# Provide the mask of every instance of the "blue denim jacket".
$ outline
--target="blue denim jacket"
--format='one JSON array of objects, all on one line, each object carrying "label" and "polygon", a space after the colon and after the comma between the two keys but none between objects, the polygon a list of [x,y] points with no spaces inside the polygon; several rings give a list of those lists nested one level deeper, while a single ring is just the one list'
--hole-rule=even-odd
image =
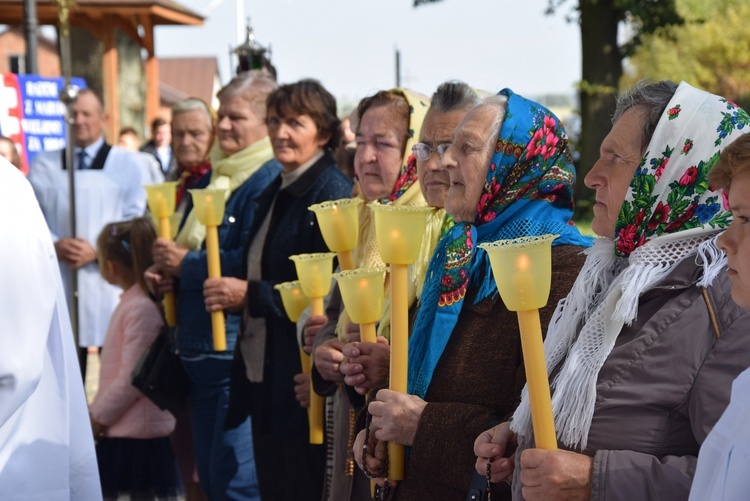
[{"label": "blue denim jacket", "polygon": [[[232,359],[241,315],[226,314],[226,335],[227,349],[223,352],[214,352],[210,315],[205,309],[203,293],[203,284],[208,276],[205,243],[201,251],[189,251],[182,262],[177,293],[177,345],[182,356],[209,355],[215,358]],[[280,173],[282,167],[273,159],[265,164],[234,192],[227,201],[223,222],[218,229],[221,267],[222,276],[244,278],[243,271],[246,259],[244,249],[252,225],[255,219],[256,199]],[[204,188],[210,180],[210,172],[199,181],[197,188]],[[186,209],[185,215],[193,208],[191,199]]]}]

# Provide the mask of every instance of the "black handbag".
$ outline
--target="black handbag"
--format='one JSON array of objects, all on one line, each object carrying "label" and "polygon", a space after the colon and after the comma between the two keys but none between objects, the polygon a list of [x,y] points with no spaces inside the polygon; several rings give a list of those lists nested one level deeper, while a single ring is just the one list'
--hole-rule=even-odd
[{"label": "black handbag", "polygon": [[167,410],[177,417],[182,413],[189,393],[189,379],[176,352],[171,334],[175,330],[163,325],[161,332],[154,341],[145,351],[131,373],[131,383],[162,410]]}]

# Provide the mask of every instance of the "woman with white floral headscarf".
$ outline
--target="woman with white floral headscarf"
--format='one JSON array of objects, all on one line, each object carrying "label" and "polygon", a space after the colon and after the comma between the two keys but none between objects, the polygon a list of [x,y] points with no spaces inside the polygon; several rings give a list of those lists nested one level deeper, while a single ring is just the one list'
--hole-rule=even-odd
[{"label": "woman with white floral headscarf", "polygon": [[[602,237],[590,250],[582,271],[567,298],[561,301],[548,329],[545,348],[553,395],[552,404],[559,447],[558,452],[534,449],[527,390],[512,419],[480,435],[475,444],[478,471],[487,472],[487,458],[492,459],[491,480],[513,480],[514,499],[685,499],[689,491],[700,445],[728,403],[731,382],[750,362],[750,315],[731,302],[725,258],[715,243],[715,236],[731,222],[731,215],[722,205],[721,194],[711,188],[706,176],[724,147],[750,129],[750,117],[731,102],[683,83],[662,82],[636,86],[619,100],[612,130],[601,145],[601,157],[586,178],[586,184],[597,191],[593,230]],[[507,453],[517,440],[515,460]]]}]

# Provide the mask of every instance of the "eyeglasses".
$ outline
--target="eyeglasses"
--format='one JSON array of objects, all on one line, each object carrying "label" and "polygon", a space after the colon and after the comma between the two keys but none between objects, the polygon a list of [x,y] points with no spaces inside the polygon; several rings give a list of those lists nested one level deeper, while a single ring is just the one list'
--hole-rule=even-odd
[{"label": "eyeglasses", "polygon": [[447,150],[451,145],[451,143],[444,143],[437,145],[437,147],[433,148],[428,145],[424,143],[417,143],[412,147],[412,151],[417,159],[417,160],[422,161],[427,161],[430,157],[433,151],[437,153],[438,157],[442,159],[443,156]]}]

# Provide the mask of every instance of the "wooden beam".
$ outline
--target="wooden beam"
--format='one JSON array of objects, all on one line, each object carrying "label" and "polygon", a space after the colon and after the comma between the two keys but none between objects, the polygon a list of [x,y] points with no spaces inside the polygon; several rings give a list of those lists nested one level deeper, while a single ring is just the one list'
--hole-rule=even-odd
[{"label": "wooden beam", "polygon": [[103,79],[103,91],[105,104],[105,108],[108,112],[107,129],[107,137],[110,143],[114,143],[119,134],[120,126],[119,94],[118,83],[119,60],[116,43],[116,31],[114,28],[114,20],[109,16],[105,16],[105,25],[110,27],[100,30],[104,47],[102,63]]},{"label": "wooden beam", "polygon": [[144,31],[143,42],[143,46],[147,52],[147,57],[145,65],[146,91],[146,122],[149,127],[152,122],[158,115],[160,107],[159,88],[159,70],[158,61],[155,56],[155,48],[152,18],[146,15],[141,15],[140,21]]}]

